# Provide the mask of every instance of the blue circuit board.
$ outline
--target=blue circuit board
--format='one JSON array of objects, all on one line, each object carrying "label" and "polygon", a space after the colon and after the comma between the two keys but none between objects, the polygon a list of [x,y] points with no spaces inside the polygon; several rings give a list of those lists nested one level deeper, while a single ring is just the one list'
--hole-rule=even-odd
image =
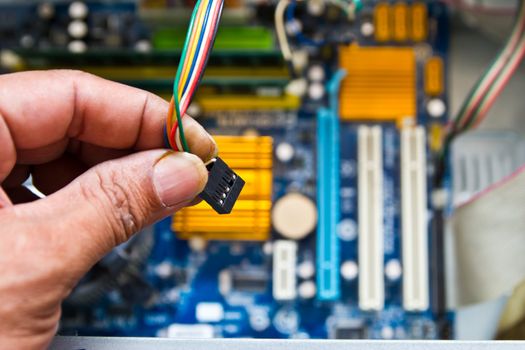
[{"label": "blue circuit board", "polygon": [[[113,291],[105,301],[84,311],[90,314],[89,321],[65,318],[68,329],[87,335],[158,336],[171,324],[197,324],[195,312],[198,303],[218,303],[224,307],[224,319],[213,324],[216,336],[225,337],[286,338],[292,337],[313,338],[324,338],[335,337],[329,332],[339,320],[354,320],[361,331],[355,336],[376,339],[391,338],[438,339],[438,331],[431,311],[412,313],[405,312],[401,305],[401,280],[385,282],[385,308],[380,312],[362,312],[358,306],[358,280],[341,283],[341,299],[336,303],[311,300],[300,300],[284,303],[275,301],[272,296],[271,274],[272,262],[271,255],[265,254],[264,243],[210,242],[205,252],[197,253],[189,249],[187,241],[179,240],[170,228],[171,219],[167,219],[155,226],[154,231],[155,242],[143,271],[149,285],[157,293],[155,305],[151,307],[131,306],[122,297],[118,291]],[[307,169],[312,169],[315,162],[315,150],[311,144],[302,144],[296,139],[298,130],[309,130],[313,133],[314,123],[308,120],[298,120],[287,130],[267,130],[277,141],[282,140],[293,141],[298,153],[304,155],[304,167],[293,171],[275,169],[274,177],[275,200],[290,191],[300,189],[309,196],[315,197],[315,174]],[[341,131],[341,220],[356,226],[357,216],[356,191],[357,176],[356,169],[356,154],[357,134],[355,125],[342,124]],[[395,150],[399,149],[399,134],[395,125],[384,125],[385,208],[399,208],[399,154]],[[226,297],[220,294],[218,278],[220,271],[231,268],[263,274],[268,282],[259,290],[234,292]],[[399,233],[400,219],[398,210],[385,210],[385,264],[390,260],[401,260]],[[315,258],[316,236],[312,235],[300,242],[298,263]],[[357,261],[357,239],[340,239],[341,261]],[[185,271],[186,279],[182,284],[171,275],[165,279],[159,277],[157,270],[167,265],[177,270]],[[264,330],[255,331],[252,322],[269,324]]]},{"label": "blue circuit board", "polygon": [[[402,302],[402,278],[384,280],[384,309],[377,311],[363,311],[359,306],[358,278],[351,280],[338,279],[333,297],[276,301],[272,294],[272,255],[268,242],[234,242],[209,241],[205,250],[197,251],[190,248],[188,241],[178,239],[172,230],[170,218],[159,223],[150,231],[142,233],[138,239],[147,240],[146,258],[127,284],[129,293],[147,294],[141,302],[130,302],[130,298],[122,288],[108,288],[105,295],[94,304],[65,303],[61,334],[137,336],[171,336],[187,332],[197,337],[282,338],[360,338],[383,339],[438,339],[443,337],[439,320],[432,309],[415,312],[405,311]],[[336,214],[337,228],[345,226],[345,231],[334,237],[337,248],[335,265],[345,261],[358,262],[357,228],[358,224],[358,128],[362,125],[380,125],[382,132],[384,239],[384,263],[402,262],[401,239],[400,130],[393,122],[361,123],[340,121],[330,98],[338,98],[337,89],[321,101],[310,101],[306,97],[298,111],[249,112],[224,112],[208,115],[200,120],[212,134],[239,135],[247,129],[256,129],[259,135],[271,136],[275,145],[285,141],[294,147],[296,161],[286,165],[274,159],[273,178],[273,203],[289,192],[298,191],[313,199],[326,194],[318,179],[320,138],[322,134],[320,107],[324,110],[329,133],[328,143],[334,142],[327,164],[335,164],[336,176],[327,175],[330,180],[337,178],[336,191],[327,184],[330,196],[335,197],[339,208]],[[448,17],[445,7],[437,2],[428,2],[429,17],[439,28],[427,42],[433,54],[447,61]],[[427,127],[432,123],[446,123],[446,114],[439,118],[429,116],[425,107],[428,98],[423,92],[423,67],[420,61],[417,67],[417,124]],[[244,286],[225,294],[221,292],[219,279],[222,271],[233,271],[245,276],[256,276],[255,285]],[[298,242],[297,263],[319,259],[319,235],[314,232]],[[221,316],[206,323],[206,328],[185,329],[183,325],[198,325],[197,310],[203,303],[220,306]],[[326,61],[324,68],[330,82],[339,72],[336,61]],[[362,45],[377,45],[368,38],[357,37]],[[367,2],[364,11],[373,9],[375,2]],[[431,184],[432,170],[430,165],[426,175]],[[272,241],[279,238],[278,232],[271,232]],[[446,314],[448,322],[453,322],[453,314]],[[446,92],[440,97],[447,103]],[[429,199],[432,189],[430,185],[427,190]],[[428,212],[432,213],[431,205],[427,203]]]}]

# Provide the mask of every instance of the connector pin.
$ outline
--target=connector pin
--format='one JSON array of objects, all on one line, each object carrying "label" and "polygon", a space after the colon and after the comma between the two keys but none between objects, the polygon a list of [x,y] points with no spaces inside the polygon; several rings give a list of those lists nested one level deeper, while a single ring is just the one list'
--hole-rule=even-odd
[{"label": "connector pin", "polygon": [[206,166],[209,172],[208,181],[203,192],[198,196],[205,201],[219,214],[226,214],[230,213],[245,183],[245,181],[234,172],[221,158],[217,157]]}]

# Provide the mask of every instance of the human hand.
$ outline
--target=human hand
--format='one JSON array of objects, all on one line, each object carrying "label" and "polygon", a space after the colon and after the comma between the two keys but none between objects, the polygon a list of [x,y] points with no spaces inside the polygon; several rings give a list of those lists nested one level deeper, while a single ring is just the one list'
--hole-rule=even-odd
[{"label": "human hand", "polygon": [[[166,102],[152,94],[76,71],[21,72],[0,77],[0,183],[5,191],[0,190],[0,349],[41,349],[48,345],[57,329],[61,303],[82,276],[103,256],[138,230],[192,203],[207,181],[207,172],[202,160],[208,160],[217,154],[216,145],[202,127],[189,117],[184,117],[184,126],[190,147],[197,156],[185,153],[167,153],[163,148],[163,127],[168,107]],[[49,196],[37,200],[21,185],[31,174],[37,189]]]}]

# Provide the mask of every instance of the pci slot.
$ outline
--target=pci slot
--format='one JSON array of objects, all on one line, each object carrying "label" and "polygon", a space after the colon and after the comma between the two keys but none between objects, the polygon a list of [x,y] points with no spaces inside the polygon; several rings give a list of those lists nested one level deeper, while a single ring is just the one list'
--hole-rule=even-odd
[{"label": "pci slot", "polygon": [[422,311],[428,309],[429,305],[428,246],[426,168],[425,132],[422,126],[414,128],[406,128],[401,131],[401,173],[402,229],[401,233],[402,241],[402,254],[404,274],[403,281],[403,308],[408,311]]},{"label": "pci slot", "polygon": [[333,111],[323,108],[318,111],[317,126],[317,192],[318,214],[317,239],[317,299],[324,301],[334,301],[340,299],[339,263],[339,241],[336,233],[340,215],[340,204],[339,189],[340,185],[339,134],[339,118]]},{"label": "pci slot", "polygon": [[286,240],[278,240],[274,242],[273,253],[273,296],[275,300],[291,300],[296,298],[296,271],[297,249],[297,242]]},{"label": "pci slot", "polygon": [[363,310],[381,310],[384,306],[384,286],[383,267],[384,263],[383,232],[383,179],[382,144],[382,129],[378,126],[361,126],[358,130],[358,232],[359,284],[359,307]]}]

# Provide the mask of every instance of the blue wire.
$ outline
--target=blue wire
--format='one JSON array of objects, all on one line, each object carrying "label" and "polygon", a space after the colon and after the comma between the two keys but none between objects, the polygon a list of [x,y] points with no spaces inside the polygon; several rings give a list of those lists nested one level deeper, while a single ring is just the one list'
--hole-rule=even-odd
[{"label": "blue wire", "polygon": [[183,91],[181,96],[184,96],[192,76],[197,60],[199,56],[199,52],[207,26],[210,12],[213,4],[213,0],[210,0],[210,1],[206,10],[204,24],[202,28],[204,29],[201,31],[199,39],[192,64],[189,71],[188,78],[183,88]]}]

